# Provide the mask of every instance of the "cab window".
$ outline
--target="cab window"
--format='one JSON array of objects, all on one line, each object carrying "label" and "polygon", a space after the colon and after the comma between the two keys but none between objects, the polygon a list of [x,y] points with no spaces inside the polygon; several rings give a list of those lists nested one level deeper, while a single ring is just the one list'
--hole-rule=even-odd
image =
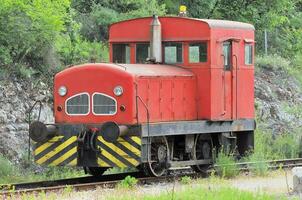
[{"label": "cab window", "polygon": [[182,49],[182,43],[168,42],[166,43],[164,43],[164,62],[167,63],[181,63],[183,62]]},{"label": "cab window", "polygon": [[224,42],[223,45],[223,50],[224,66],[224,70],[231,70],[231,49],[232,45],[231,47],[231,42]]},{"label": "cab window", "polygon": [[194,63],[207,62],[207,43],[203,42],[201,43],[193,43],[189,44],[189,61],[190,63]]},{"label": "cab window", "polygon": [[253,48],[252,44],[245,44],[245,64],[248,65],[252,65],[253,63]]},{"label": "cab window", "polygon": [[147,58],[150,57],[150,45],[148,44],[136,44],[136,63],[146,63]]},{"label": "cab window", "polygon": [[130,63],[130,48],[129,44],[114,44],[112,45],[113,53],[113,62],[118,63]]}]

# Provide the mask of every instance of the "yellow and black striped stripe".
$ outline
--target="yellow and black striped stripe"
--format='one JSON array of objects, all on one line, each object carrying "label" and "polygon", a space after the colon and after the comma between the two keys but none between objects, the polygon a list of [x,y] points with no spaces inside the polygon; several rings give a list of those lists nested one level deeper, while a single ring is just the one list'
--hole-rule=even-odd
[{"label": "yellow and black striped stripe", "polygon": [[[104,140],[102,136],[97,137],[97,145],[100,150],[97,154],[97,165],[100,167],[135,167],[140,164],[141,148],[141,139],[136,136],[125,136],[121,137],[115,142],[111,143]],[[61,165],[76,166],[78,157],[77,146],[77,136],[73,136],[69,137],[65,136],[57,136],[44,143],[36,143],[34,152],[36,164],[45,165],[56,166]],[[85,166],[85,163],[82,164]]]},{"label": "yellow and black striped stripe", "polygon": [[53,166],[62,165],[76,166],[77,164],[77,138],[76,136],[68,137],[61,136],[57,136],[44,143],[36,143],[34,153],[36,163],[40,164],[41,165],[48,165]]},{"label": "yellow and black striped stripe", "polygon": [[141,140],[139,137],[135,136],[126,136],[120,137],[117,141],[112,143],[108,142],[106,142],[100,135],[98,138],[97,145],[100,147],[101,151],[97,154],[98,160],[98,165],[101,167],[118,167],[122,168],[129,167],[135,167],[139,165],[140,164],[141,148]]}]

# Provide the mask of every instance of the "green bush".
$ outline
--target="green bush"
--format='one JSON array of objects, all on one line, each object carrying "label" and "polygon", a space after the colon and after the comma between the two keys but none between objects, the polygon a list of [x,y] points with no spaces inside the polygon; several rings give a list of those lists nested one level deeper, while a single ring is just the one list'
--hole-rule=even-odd
[{"label": "green bush", "polygon": [[257,56],[255,60],[256,71],[257,69],[258,68],[275,69],[281,69],[288,70],[290,67],[290,61],[278,55],[263,55],[261,56]]},{"label": "green bush", "polygon": [[262,158],[268,160],[278,159],[293,158],[298,157],[300,152],[300,137],[299,130],[294,131],[290,133],[284,133],[279,135],[273,136],[273,134],[268,130],[262,130],[258,127],[255,132],[255,146],[254,151],[257,155],[261,154]]},{"label": "green bush", "polygon": [[108,62],[109,58],[108,50],[108,46],[104,43],[98,42],[90,42],[86,40],[84,40],[79,36],[78,36],[72,40],[68,35],[62,35],[58,40],[56,46],[61,63],[65,66],[69,65],[86,63],[91,62]]},{"label": "green bush", "polygon": [[215,170],[219,176],[223,177],[224,178],[230,178],[235,176],[239,174],[239,170],[237,165],[236,164],[235,159],[233,155],[229,155],[225,153],[222,151],[220,151],[216,159],[216,163]]},{"label": "green bush", "polygon": [[134,185],[135,187],[138,181],[137,179],[128,175],[125,179],[121,180],[118,185],[118,188],[130,189],[134,188]]}]

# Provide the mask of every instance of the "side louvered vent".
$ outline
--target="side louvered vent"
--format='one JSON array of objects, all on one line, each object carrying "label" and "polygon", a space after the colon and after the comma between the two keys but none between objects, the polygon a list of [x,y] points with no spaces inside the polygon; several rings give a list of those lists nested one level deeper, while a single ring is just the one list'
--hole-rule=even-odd
[{"label": "side louvered vent", "polygon": [[80,93],[82,94],[77,94],[73,96],[68,99],[67,98],[66,105],[66,113],[69,115],[88,115],[89,113],[89,95],[86,93]]},{"label": "side louvered vent", "polygon": [[98,115],[112,115],[116,114],[117,110],[117,104],[115,99],[114,98],[104,94],[100,93],[95,93],[94,92],[92,101],[93,103],[93,114]]}]

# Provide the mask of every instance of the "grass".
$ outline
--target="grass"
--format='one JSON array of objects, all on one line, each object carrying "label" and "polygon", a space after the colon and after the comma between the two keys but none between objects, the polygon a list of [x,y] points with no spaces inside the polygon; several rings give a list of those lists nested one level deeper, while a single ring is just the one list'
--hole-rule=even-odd
[{"label": "grass", "polygon": [[[182,199],[191,200],[199,199],[220,200],[261,200],[259,199],[270,200],[276,199],[280,200],[287,199],[286,193],[286,189],[281,187],[277,192],[269,188],[265,188],[254,191],[248,191],[233,187],[234,181],[233,179],[228,180],[220,178],[216,176],[212,176],[207,179],[194,179],[190,180],[190,184],[183,184],[181,180],[172,185],[158,186],[154,185],[151,189],[149,186],[143,188],[140,186],[133,188],[118,187],[114,189],[98,188],[96,190],[79,192],[80,193],[75,192],[71,187],[59,192],[46,194],[42,192],[34,195],[26,195],[22,196],[22,199],[30,200],[41,199],[48,199],[52,200],[57,199],[94,199],[99,200],[103,199],[114,200],[184,200]],[[240,177],[235,180],[239,181],[247,177]],[[277,174],[271,173],[270,176],[274,177]],[[252,178],[252,182],[259,179],[257,178]],[[290,198],[294,200],[299,199],[294,197]],[[278,174],[278,177],[283,176],[283,172],[282,175]]]},{"label": "grass", "polygon": [[187,176],[183,176],[182,178],[181,176],[180,183],[183,184],[188,184],[192,183],[192,181],[191,177]]},{"label": "grass", "polygon": [[21,169],[17,167],[13,167],[15,166],[6,158],[2,155],[0,153],[0,184],[7,184],[14,183],[27,182],[45,180],[51,180],[67,178],[72,177],[83,176],[84,174],[83,170],[82,169],[67,167],[48,167],[44,168],[42,172],[34,172],[34,168],[32,163],[30,163],[31,167],[29,165],[27,169]]},{"label": "grass", "polygon": [[172,191],[162,192],[158,194],[153,194],[133,195],[125,194],[122,196],[114,196],[107,199],[112,200],[152,200],[172,200],[170,199],[177,200],[194,200],[198,199],[217,200],[273,200],[277,199],[281,200],[286,199],[286,196],[282,197],[259,192],[254,192],[244,191],[234,188],[225,186],[217,187],[207,187],[199,185],[194,187],[188,186],[181,188],[174,192]]},{"label": "grass", "polygon": [[252,163],[248,166],[250,170],[254,175],[259,176],[265,176],[267,175],[269,171],[269,167],[267,163],[266,164],[265,159],[262,153],[257,153],[259,152],[251,154],[248,158],[247,156],[247,161],[251,162]]},{"label": "grass", "polygon": [[7,177],[13,176],[14,173],[12,172],[15,170],[13,170],[11,162],[6,158],[0,154],[0,177],[9,176]]},{"label": "grass", "polygon": [[[245,191],[241,191],[237,189],[225,187],[219,188],[213,188],[208,190],[202,187],[199,187],[195,188],[187,188],[181,191],[175,193],[174,197],[175,200],[179,199],[179,200],[183,199],[190,200],[200,199],[215,200],[222,200],[220,199],[227,200],[259,200],[257,199],[266,200],[274,199],[276,198],[272,195],[265,194],[259,193],[254,193]],[[158,196],[156,196],[144,197],[143,199],[147,200],[151,200],[155,199],[160,200],[166,200],[171,199],[171,194],[167,193],[165,193]]]},{"label": "grass", "polygon": [[138,180],[134,177],[132,177],[128,175],[129,176],[127,176],[122,180],[121,180],[117,186],[119,188],[129,189],[133,189],[137,184]]},{"label": "grass", "polygon": [[263,55],[261,56],[257,56],[255,60],[256,70],[257,70],[260,68],[272,69],[276,70],[285,69],[289,69],[291,62],[286,59],[278,55]]},{"label": "grass", "polygon": [[215,170],[220,177],[227,178],[231,178],[239,174],[239,172],[238,167],[234,164],[236,163],[235,158],[231,155],[229,155],[225,153],[222,151],[221,150],[218,154],[218,156],[216,159],[216,165]]},{"label": "grass", "polygon": [[255,144],[254,153],[258,154],[262,154],[263,159],[268,160],[279,159],[292,158],[299,157],[300,149],[300,139],[301,135],[298,130],[294,131],[291,133],[283,133],[279,135],[274,136],[269,130],[261,130],[259,127],[255,132]]}]

